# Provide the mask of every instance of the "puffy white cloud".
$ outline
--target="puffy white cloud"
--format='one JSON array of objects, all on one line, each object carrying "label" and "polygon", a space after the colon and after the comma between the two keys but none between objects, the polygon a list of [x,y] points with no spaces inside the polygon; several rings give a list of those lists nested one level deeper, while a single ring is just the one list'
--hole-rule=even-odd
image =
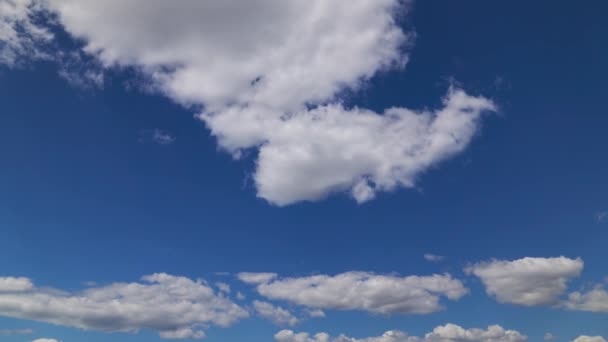
[{"label": "puffy white cloud", "polygon": [[275,341],[280,342],[329,342],[330,338],[328,334],[324,333],[319,333],[311,337],[308,333],[296,333],[290,330],[283,330],[279,332],[274,336]]},{"label": "puffy white cloud", "polygon": [[163,338],[201,338],[205,336],[200,327],[214,325],[226,327],[249,315],[246,311],[222,295],[216,293],[203,282],[161,273],[143,277],[141,283],[114,283],[106,286],[88,288],[78,294],[34,287],[21,292],[0,292],[0,315],[10,317],[41,321],[65,326],[111,332],[118,331],[136,331],[140,329],[148,329],[158,331]]},{"label": "puffy white cloud", "polygon": [[590,336],[582,335],[573,340],[573,342],[606,342],[606,340],[601,336]]},{"label": "puffy white cloud", "polygon": [[292,326],[296,325],[300,321],[292,313],[285,309],[280,307],[275,306],[271,303],[255,300],[253,304],[254,309],[257,314],[262,317],[269,320],[278,325],[287,325]]},{"label": "puffy white cloud", "polygon": [[39,339],[34,340],[31,342],[59,342],[59,341],[55,339],[45,338],[41,338]]},{"label": "puffy white cloud", "polygon": [[466,329],[454,324],[445,324],[447,325],[437,327],[431,332],[422,337],[411,336],[404,332],[392,330],[386,332],[380,336],[359,339],[341,335],[335,338],[331,338],[327,333],[320,333],[312,337],[305,333],[296,333],[290,330],[285,330],[281,331],[275,335],[275,341],[280,342],[385,342],[453,342],[457,341],[464,342],[520,342],[528,340],[526,336],[514,330],[507,330],[497,325],[489,326],[486,330],[476,328],[470,329]]},{"label": "puffy white cloud", "polygon": [[259,196],[279,205],[285,205],[300,201],[320,199],[334,191],[349,191],[357,201],[362,202],[372,199],[378,191],[389,191],[399,187],[414,187],[415,177],[432,165],[461,151],[467,146],[477,129],[478,120],[482,111],[493,109],[493,103],[483,98],[472,97],[460,90],[451,90],[443,101],[443,107],[433,112],[416,112],[401,108],[390,108],[382,115],[363,109],[347,109],[338,104],[325,105],[314,109],[296,112],[287,118],[280,113],[268,116],[269,110],[253,107],[231,108],[219,115],[205,116],[205,120],[222,145],[228,145],[231,150],[259,144],[259,154],[255,179]]},{"label": "puffy white cloud", "polygon": [[424,314],[441,310],[440,297],[446,297],[451,300],[457,300],[469,292],[460,281],[448,275],[412,276],[403,277],[390,275],[378,275],[362,272],[348,272],[333,276],[323,275],[317,275],[297,278],[271,279],[266,282],[257,284],[257,292],[268,299],[281,300],[315,309],[359,310],[383,314],[399,313],[404,314]]},{"label": "puffy white cloud", "polygon": [[495,297],[500,302],[528,306],[557,304],[559,298],[566,289],[568,280],[579,276],[583,268],[583,261],[579,259],[570,259],[565,257],[547,258],[535,258],[528,257],[512,261],[497,260],[475,264],[467,268],[466,272],[479,277],[486,287],[486,292]]},{"label": "puffy white cloud", "polygon": [[[472,97],[461,91],[451,90],[445,97],[442,108],[431,111],[414,111],[403,108],[389,108],[383,114],[357,108],[344,108],[338,95],[345,90],[356,90],[380,70],[405,66],[407,59],[407,49],[413,35],[405,32],[396,22],[396,16],[407,14],[410,0],[342,1],[309,0],[259,0],[248,2],[186,0],[177,4],[159,0],[106,1],[88,0],[45,0],[37,3],[57,14],[66,31],[85,42],[83,50],[106,67],[119,66],[134,66],[150,79],[154,88],[179,103],[202,108],[198,117],[206,123],[223,148],[238,157],[246,149],[257,149],[259,153],[254,177],[258,196],[278,205],[321,199],[333,192],[348,192],[359,202],[370,200],[379,192],[414,186],[417,176],[433,165],[464,150],[478,129],[480,113],[495,110],[493,102],[481,97]],[[101,80],[99,73],[88,71],[93,80]]]},{"label": "puffy white cloud", "polygon": [[19,292],[31,290],[34,286],[30,279],[23,277],[0,277],[0,294],[4,292]]},{"label": "puffy white cloud", "polygon": [[470,329],[466,329],[454,324],[445,324],[447,325],[437,327],[430,333],[425,336],[425,341],[434,342],[468,341],[491,342],[513,342],[526,341],[527,337],[519,332],[514,330],[507,330],[498,325],[489,326],[486,330],[476,328]]},{"label": "puffy white cloud", "polygon": [[597,286],[588,292],[574,292],[570,293],[567,299],[562,302],[563,306],[568,309],[581,311],[600,312],[608,312],[608,291],[601,286]]}]

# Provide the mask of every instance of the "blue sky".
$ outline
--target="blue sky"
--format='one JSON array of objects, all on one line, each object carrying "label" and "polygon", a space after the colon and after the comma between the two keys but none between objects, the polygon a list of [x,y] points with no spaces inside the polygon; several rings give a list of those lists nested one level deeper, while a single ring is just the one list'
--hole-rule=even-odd
[{"label": "blue sky", "polygon": [[[209,3],[121,2],[0,0],[0,326],[0,341],[19,342],[46,338],[58,341],[155,341],[165,337],[195,339],[205,334],[208,341],[383,342],[428,341],[525,341],[541,341],[549,332],[555,341],[601,341],[608,336],[608,293],[605,245],[608,240],[608,168],[605,100],[608,52],[604,2],[574,3],[563,1],[398,1],[310,2]],[[250,281],[242,272],[272,272],[265,280]],[[492,340],[487,329],[493,324],[502,328]],[[377,337],[390,330],[410,334]],[[221,290],[217,282],[228,284],[231,291]],[[442,257],[428,261],[424,254]]]}]

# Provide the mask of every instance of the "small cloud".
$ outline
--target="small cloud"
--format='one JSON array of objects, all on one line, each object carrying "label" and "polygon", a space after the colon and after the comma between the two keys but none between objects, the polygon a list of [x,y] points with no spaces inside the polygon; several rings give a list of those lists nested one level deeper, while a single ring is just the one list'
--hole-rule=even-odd
[{"label": "small cloud", "polygon": [[552,334],[547,332],[547,333],[544,334],[543,339],[546,340],[546,341],[555,339],[555,336]]},{"label": "small cloud", "polygon": [[431,262],[439,262],[444,260],[446,258],[443,256],[437,255],[429,253],[425,253],[427,254],[424,254],[424,259]]},{"label": "small cloud", "polygon": [[608,211],[603,211],[596,213],[596,216],[595,216],[597,223],[601,223],[608,222]]},{"label": "small cloud", "polygon": [[161,145],[169,145],[175,142],[176,138],[168,132],[158,129],[153,129],[151,130],[143,130],[140,132],[140,136],[138,140],[141,143],[150,143],[148,142],[155,143]]},{"label": "small cloud", "polygon": [[220,291],[221,292],[226,293],[230,293],[231,291],[230,285],[227,284],[222,282],[217,282],[216,285]]},{"label": "small cloud", "polygon": [[316,309],[318,310],[314,310],[309,309],[307,312],[308,316],[314,318],[321,318],[326,317],[325,312],[322,310]]},{"label": "small cloud", "polygon": [[246,297],[243,293],[239,292],[237,292],[236,297],[239,300],[245,300],[246,298]]},{"label": "small cloud", "polygon": [[27,335],[32,334],[35,332],[31,329],[0,329],[0,336],[4,336],[23,335]]}]

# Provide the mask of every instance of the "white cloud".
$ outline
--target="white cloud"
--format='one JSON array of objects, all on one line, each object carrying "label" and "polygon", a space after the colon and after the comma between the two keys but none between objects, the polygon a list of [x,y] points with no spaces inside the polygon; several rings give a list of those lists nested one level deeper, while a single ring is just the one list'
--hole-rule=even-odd
[{"label": "white cloud", "polygon": [[264,272],[259,273],[249,272],[242,272],[237,274],[237,278],[241,281],[245,283],[249,284],[258,285],[256,284],[266,283],[276,278],[278,274],[274,273]]},{"label": "white cloud", "polygon": [[30,279],[23,277],[0,277],[0,294],[7,292],[21,292],[31,290],[34,286]]},{"label": "white cloud", "polygon": [[[120,331],[124,332],[148,329],[158,331],[163,338],[200,338],[205,336],[200,327],[214,325],[226,327],[249,315],[246,311],[220,294],[216,294],[206,283],[166,274],[154,274],[143,277],[141,283],[115,283],[101,287],[88,288],[78,293],[72,293],[35,287],[19,292],[0,292],[0,315],[9,317],[42,321],[64,326],[111,332]],[[0,278],[1,283],[6,278]]]},{"label": "white cloud", "polygon": [[32,342],[61,342],[55,339],[44,338],[40,338],[40,339],[33,340]]},{"label": "white cloud", "polygon": [[342,335],[336,338],[331,338],[327,333],[320,333],[312,337],[305,333],[296,333],[290,330],[285,330],[281,331],[275,335],[275,341],[280,342],[385,342],[453,342],[457,341],[464,342],[520,342],[528,340],[526,336],[514,330],[506,330],[500,326],[496,325],[489,326],[486,330],[474,328],[472,329],[466,329],[454,324],[445,324],[447,325],[437,327],[431,332],[422,337],[411,336],[404,332],[392,330],[386,332],[381,336],[358,339]]},{"label": "white cloud", "polygon": [[555,336],[553,334],[549,333],[545,333],[543,337],[544,341],[545,339],[546,341],[555,339]]},{"label": "white cloud", "polygon": [[582,335],[573,340],[573,342],[606,342],[606,340],[601,336],[590,336]]},{"label": "white cloud", "polygon": [[404,32],[394,18],[409,11],[409,0],[343,1],[307,0],[262,0],[254,2],[196,1],[180,1],[178,5],[159,0],[105,0],[45,0],[44,5],[58,15],[59,21],[69,33],[85,42],[84,51],[97,58],[103,66],[134,66],[151,80],[155,88],[177,102],[202,108],[198,117],[206,123],[222,148],[238,157],[246,148],[259,151],[254,178],[259,197],[278,205],[321,199],[334,192],[349,192],[358,203],[370,200],[379,192],[414,186],[417,177],[430,167],[464,150],[478,129],[481,112],[495,110],[493,102],[481,97],[472,97],[460,90],[451,90],[445,97],[442,108],[431,111],[414,111],[403,108],[389,108],[383,114],[357,108],[345,108],[340,102],[340,93],[345,90],[356,90],[379,71],[404,66],[407,60],[407,49],[414,34]]},{"label": "white cloud", "polygon": [[319,275],[297,278],[270,279],[266,282],[258,284],[257,290],[260,295],[273,300],[281,300],[315,309],[356,310],[366,311],[374,313],[387,314],[399,313],[404,314],[425,314],[441,310],[440,297],[446,297],[451,300],[457,300],[469,292],[460,281],[448,275],[412,276],[403,277],[390,275],[378,275],[362,272],[347,272],[335,276]]},{"label": "white cloud", "polygon": [[608,312],[608,291],[601,286],[598,285],[591,290],[586,292],[574,292],[570,293],[567,299],[563,303],[564,307],[571,310],[595,312]]},{"label": "white cloud", "polygon": [[222,282],[217,282],[216,285],[218,289],[222,292],[226,293],[230,293],[231,292],[231,288],[229,284]]},{"label": "white cloud", "polygon": [[437,255],[429,253],[425,253],[427,254],[424,254],[424,259],[431,262],[439,262],[444,260],[446,258],[443,256]]},{"label": "white cloud", "polygon": [[287,310],[280,307],[275,306],[270,303],[256,300],[253,302],[253,306],[257,314],[262,317],[269,320],[278,325],[287,325],[292,326],[296,325],[300,321],[292,313]]},{"label": "white cloud", "polygon": [[528,306],[557,304],[559,298],[565,291],[569,280],[580,275],[583,268],[583,261],[579,259],[570,259],[565,257],[549,258],[535,258],[528,257],[513,261],[497,260],[475,264],[467,268],[466,272],[479,277],[484,284],[489,295],[493,296],[500,302]]},{"label": "white cloud", "polygon": [[275,341],[280,342],[329,342],[330,338],[328,334],[324,333],[319,333],[311,337],[308,333],[296,333],[290,330],[283,330],[279,332],[274,336]]}]

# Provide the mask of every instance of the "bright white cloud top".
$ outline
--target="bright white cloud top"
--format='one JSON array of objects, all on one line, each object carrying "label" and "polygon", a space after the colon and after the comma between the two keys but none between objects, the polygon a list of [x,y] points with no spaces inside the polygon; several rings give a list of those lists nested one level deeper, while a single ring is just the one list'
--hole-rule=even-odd
[{"label": "bright white cloud top", "polygon": [[[147,329],[158,331],[162,338],[204,338],[205,334],[201,327],[212,325],[223,327],[229,326],[248,316],[248,312],[221,294],[215,293],[206,283],[166,274],[153,274],[142,278],[142,283],[114,283],[106,286],[90,288],[78,293],[71,293],[58,290],[34,287],[8,290],[0,290],[0,315],[10,317],[34,320],[72,327],[111,332],[126,332]],[[0,284],[6,279],[0,277]]]},{"label": "bright white cloud top", "polygon": [[526,336],[514,330],[506,330],[498,325],[489,326],[486,330],[476,328],[470,329],[466,329],[454,324],[448,324],[436,327],[432,332],[428,333],[423,337],[411,336],[404,332],[400,331],[387,331],[381,336],[358,339],[342,335],[332,339],[327,333],[321,333],[311,336],[307,333],[296,333],[290,330],[284,330],[275,334],[275,341],[278,342],[451,342],[455,341],[472,342],[520,342],[528,340]]},{"label": "bright white cloud top", "polygon": [[[370,200],[379,192],[414,186],[417,176],[430,167],[464,150],[478,129],[481,113],[497,109],[490,100],[453,89],[444,97],[442,107],[431,110],[415,111],[404,108],[390,108],[381,113],[359,108],[347,108],[341,103],[339,94],[345,90],[356,90],[379,71],[405,66],[411,35],[397,25],[396,18],[409,12],[409,0],[350,1],[298,0],[294,1],[262,0],[250,2],[202,1],[181,1],[177,4],[158,0],[109,1],[83,0],[20,0],[11,6],[4,0],[1,4],[19,15],[3,24],[1,39],[10,43],[2,54],[7,65],[36,47],[35,41],[49,41],[49,32],[28,20],[29,15],[46,11],[56,13],[60,23],[71,36],[84,40],[83,50],[105,67],[134,67],[147,77],[154,88],[179,103],[201,109],[197,118],[205,122],[223,149],[238,157],[244,150],[257,149],[258,155],[254,177],[259,197],[277,205],[321,199],[334,192],[348,192],[358,203]],[[15,34],[17,26],[24,28],[25,34]]]},{"label": "bright white cloud top", "polygon": [[558,303],[560,297],[565,291],[569,280],[579,276],[583,269],[584,264],[581,259],[572,259],[564,257],[550,258],[537,258],[528,257],[512,261],[497,260],[475,264],[467,268],[466,272],[479,277],[485,286],[488,294],[495,297],[500,302],[527,306],[546,305],[554,305]]},{"label": "bright white cloud top", "polygon": [[348,272],[333,276],[325,275],[318,275],[296,278],[279,278],[258,284],[256,289],[259,294],[269,299],[285,301],[315,309],[352,310],[357,310],[383,314],[425,314],[438,311],[443,308],[440,302],[440,297],[446,297],[451,300],[457,300],[468,293],[468,289],[458,280],[448,275],[416,276],[408,276],[404,277],[389,275],[378,275],[362,272]]}]

